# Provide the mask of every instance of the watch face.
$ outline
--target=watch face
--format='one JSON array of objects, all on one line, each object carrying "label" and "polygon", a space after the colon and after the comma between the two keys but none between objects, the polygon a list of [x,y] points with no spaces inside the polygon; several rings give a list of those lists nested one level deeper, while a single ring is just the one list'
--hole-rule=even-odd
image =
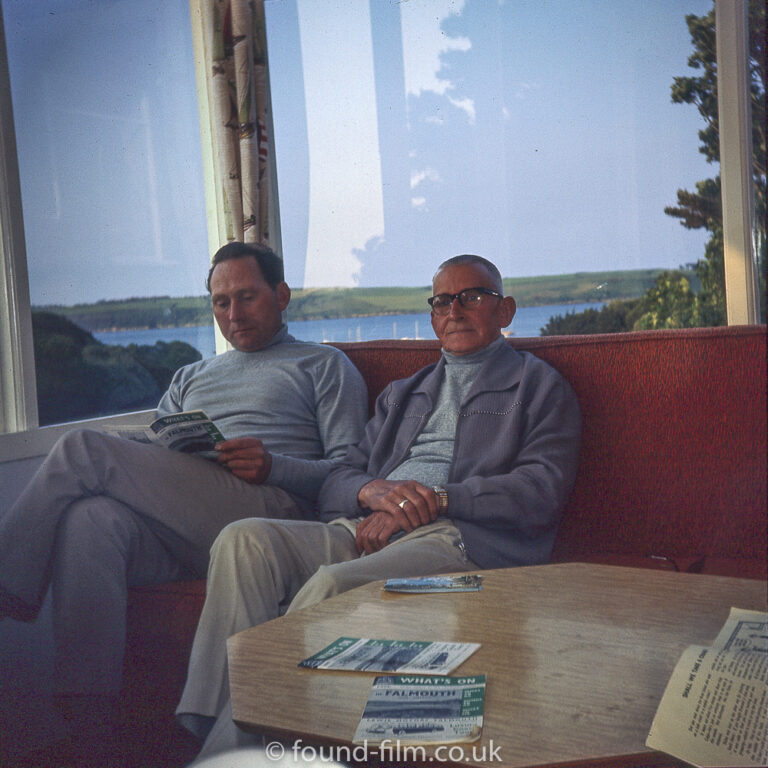
[{"label": "watch face", "polygon": [[439,506],[439,510],[443,510],[447,509],[448,503],[448,496],[447,491],[443,488],[439,486],[434,486],[433,489],[438,497]]}]

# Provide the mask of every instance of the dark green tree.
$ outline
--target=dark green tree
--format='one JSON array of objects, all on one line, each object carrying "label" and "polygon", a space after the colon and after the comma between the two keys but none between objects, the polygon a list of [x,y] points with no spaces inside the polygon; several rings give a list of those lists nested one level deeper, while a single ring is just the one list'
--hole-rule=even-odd
[{"label": "dark green tree", "polygon": [[[715,176],[695,183],[695,191],[682,189],[677,190],[677,205],[665,207],[665,213],[676,218],[688,229],[706,229],[710,234],[702,259],[686,267],[693,270],[699,284],[696,291],[682,272],[672,270],[660,275],[644,297],[630,308],[619,308],[614,301],[600,312],[590,311],[582,319],[577,315],[552,318],[543,333],[565,332],[576,333],[721,325],[726,324],[723,234],[723,218],[719,169]],[[754,185],[756,230],[754,234],[758,263],[760,314],[765,323],[766,271],[766,150],[765,121],[766,115],[765,0],[749,0],[749,71],[752,119],[752,174]],[[700,143],[699,150],[710,163],[720,165],[715,16],[714,8],[704,16],[688,15],[686,19],[693,47],[688,64],[696,73],[689,76],[674,77],[670,96],[674,103],[695,105],[705,124],[698,133]]]},{"label": "dark green tree", "polygon": [[589,308],[580,312],[572,312],[551,317],[547,324],[541,330],[541,336],[607,333],[617,333],[632,330],[635,318],[639,316],[641,299],[619,299],[608,302],[599,308]]},{"label": "dark green tree", "polygon": [[693,292],[689,278],[683,272],[671,270],[663,273],[656,278],[653,285],[639,302],[639,313],[633,318],[632,330],[652,330],[689,327],[702,324],[697,321],[697,311],[696,296]]},{"label": "dark green tree", "polygon": [[[677,193],[677,205],[665,207],[665,213],[678,219],[688,229],[705,229],[711,233],[703,257],[692,266],[702,285],[695,298],[693,310],[688,314],[691,325],[720,325],[726,323],[723,246],[723,220],[719,172],[715,177],[695,183],[695,193],[681,188]],[[710,163],[719,164],[719,136],[715,26],[715,8],[703,16],[687,15],[686,20],[694,49],[688,60],[688,66],[697,71],[695,75],[674,78],[670,97],[674,103],[695,105],[705,125],[698,133],[700,151]],[[749,35],[750,55],[749,66],[752,119],[753,164],[752,169],[755,197],[756,240],[763,318],[765,314],[766,217],[766,181],[765,98],[766,74],[765,51],[765,5],[763,0],[749,0]],[[674,302],[667,302],[674,313]]]},{"label": "dark green tree", "polygon": [[162,393],[166,389],[175,370],[181,366],[198,360],[202,357],[195,348],[183,342],[156,342],[155,346],[141,345],[118,346],[104,344],[96,340],[91,333],[79,327],[63,316],[43,311],[33,311],[32,315],[39,416],[40,424],[45,425],[155,407]]}]

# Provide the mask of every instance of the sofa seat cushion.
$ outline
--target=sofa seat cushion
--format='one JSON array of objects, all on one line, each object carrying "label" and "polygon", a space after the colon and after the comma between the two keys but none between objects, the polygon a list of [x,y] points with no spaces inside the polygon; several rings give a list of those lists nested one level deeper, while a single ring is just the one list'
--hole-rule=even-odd
[{"label": "sofa seat cushion", "polygon": [[191,647],[194,632],[205,597],[206,589],[206,581],[202,579],[171,582],[129,588],[128,598],[128,641],[130,646],[133,634],[140,638],[142,643],[147,643],[148,637],[161,642],[174,641],[186,647]]}]

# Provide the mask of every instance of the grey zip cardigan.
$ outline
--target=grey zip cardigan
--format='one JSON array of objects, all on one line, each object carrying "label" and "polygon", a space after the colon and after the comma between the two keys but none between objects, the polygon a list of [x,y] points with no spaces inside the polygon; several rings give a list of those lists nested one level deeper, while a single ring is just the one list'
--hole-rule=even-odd
[{"label": "grey zip cardigan", "polygon": [[[506,343],[484,363],[460,407],[448,482],[448,516],[460,530],[469,557],[483,569],[544,563],[550,556],[562,510],[576,476],[581,427],[580,410],[573,389],[556,370],[529,352],[518,352]],[[339,517],[357,517],[368,513],[359,507],[357,495],[366,482],[384,477],[406,458],[410,446],[426,422],[437,398],[445,363],[443,359],[406,379],[391,382],[377,399],[374,415],[367,425],[362,441],[330,472],[321,489],[319,500],[320,519],[326,521]]]}]

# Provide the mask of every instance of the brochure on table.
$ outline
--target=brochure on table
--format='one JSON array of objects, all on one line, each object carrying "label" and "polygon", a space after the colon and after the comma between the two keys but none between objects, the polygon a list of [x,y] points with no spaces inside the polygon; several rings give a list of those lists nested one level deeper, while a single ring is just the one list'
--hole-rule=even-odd
[{"label": "brochure on table", "polygon": [[482,587],[483,576],[479,574],[462,574],[463,575],[400,578],[393,578],[387,579],[384,585],[384,591],[410,593],[437,593],[460,592],[479,591]]},{"label": "brochure on table", "polygon": [[340,637],[329,646],[299,663],[300,667],[323,669],[442,675],[448,675],[480,647],[480,643],[466,643],[427,641],[411,641]]},{"label": "brochure on table", "polygon": [[353,739],[353,743],[374,745],[386,743],[415,744],[464,743],[477,741],[481,737],[486,680],[485,675],[458,677],[444,677],[409,675],[376,677],[368,700]]},{"label": "brochure on table", "polygon": [[647,746],[662,751],[696,766],[740,767],[768,765],[768,613],[732,608],[729,617],[711,647],[689,646],[675,668],[660,703],[646,742]]}]

